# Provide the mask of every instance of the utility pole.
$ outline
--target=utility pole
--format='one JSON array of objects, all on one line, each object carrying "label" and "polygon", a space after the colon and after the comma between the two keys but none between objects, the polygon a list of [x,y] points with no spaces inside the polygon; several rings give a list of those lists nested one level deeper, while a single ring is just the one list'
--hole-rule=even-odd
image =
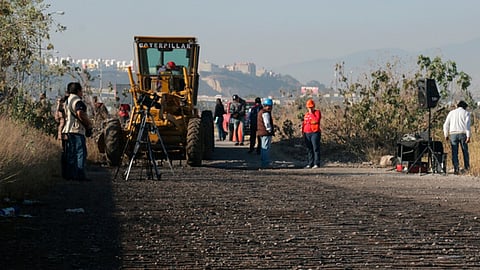
[{"label": "utility pole", "polygon": [[99,82],[100,94],[101,92],[103,87],[102,82],[103,77],[102,70],[103,69],[102,64],[102,59],[100,59],[99,62],[98,66],[99,70]]},{"label": "utility pole", "polygon": [[[44,61],[42,53],[43,47],[42,49],[42,44],[43,42],[41,33],[39,31],[38,35],[39,57],[39,64],[40,62],[39,71],[39,84],[40,94],[42,94],[45,92],[44,87],[43,69]],[[45,14],[47,15],[46,19],[48,20],[52,15],[63,15],[66,13],[63,11],[57,11],[49,13]]]}]

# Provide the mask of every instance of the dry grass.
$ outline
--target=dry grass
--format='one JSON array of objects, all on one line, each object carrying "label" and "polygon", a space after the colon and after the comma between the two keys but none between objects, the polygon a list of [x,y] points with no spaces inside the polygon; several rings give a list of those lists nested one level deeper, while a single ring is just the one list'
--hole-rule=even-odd
[{"label": "dry grass", "polygon": [[[473,175],[478,176],[480,175],[480,154],[479,156],[480,150],[480,141],[478,138],[473,140],[469,146],[470,158],[471,169],[470,173]],[[463,164],[462,158],[461,160],[462,164]],[[472,137],[474,136],[476,135],[472,135]]]},{"label": "dry grass", "polygon": [[[32,198],[46,192],[56,181],[62,181],[60,164],[61,148],[61,142],[35,129],[23,124],[13,122],[4,117],[0,117],[0,198],[21,199],[28,198]],[[99,153],[95,138],[87,138],[88,159],[88,163],[99,163],[104,161],[104,155]]]},{"label": "dry grass", "polygon": [[[470,165],[471,169],[468,173],[471,175],[478,176],[480,175],[480,143],[479,138],[477,138],[478,135],[472,132],[472,141],[468,144],[469,149]],[[443,141],[444,151],[447,155],[447,170],[453,170],[453,165],[451,161],[451,148],[449,142]],[[463,156],[462,151],[459,147],[459,162],[460,168],[463,168]]]},{"label": "dry grass", "polygon": [[87,138],[86,140],[88,157],[87,155],[87,162],[90,163],[98,164],[105,163],[106,161],[105,155],[99,152],[99,149],[97,144],[98,136],[94,136],[90,138]]},{"label": "dry grass", "polygon": [[60,178],[60,153],[61,147],[60,142],[51,137],[47,136],[35,129],[19,123],[15,123],[3,117],[0,117],[0,195],[2,199],[6,197],[16,199],[26,198],[38,195],[44,191],[56,181]]}]

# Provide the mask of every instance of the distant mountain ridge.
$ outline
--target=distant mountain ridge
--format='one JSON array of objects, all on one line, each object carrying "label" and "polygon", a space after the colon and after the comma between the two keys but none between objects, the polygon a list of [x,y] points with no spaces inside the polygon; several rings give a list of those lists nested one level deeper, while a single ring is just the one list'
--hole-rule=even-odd
[{"label": "distant mountain ridge", "polygon": [[480,38],[476,38],[467,42],[451,44],[437,48],[432,48],[416,52],[411,52],[400,49],[390,48],[362,51],[344,56],[329,59],[324,58],[281,66],[272,68],[274,71],[283,74],[288,74],[302,82],[307,82],[313,80],[320,81],[330,87],[335,80],[334,73],[334,68],[337,63],[344,62],[347,73],[351,71],[354,78],[369,71],[373,68],[392,60],[396,58],[400,59],[407,69],[416,67],[417,57],[421,54],[428,56],[432,58],[439,56],[445,61],[450,60],[456,62],[459,71],[463,71],[472,76],[472,86],[477,88],[480,83],[480,54],[477,52],[480,47]]}]

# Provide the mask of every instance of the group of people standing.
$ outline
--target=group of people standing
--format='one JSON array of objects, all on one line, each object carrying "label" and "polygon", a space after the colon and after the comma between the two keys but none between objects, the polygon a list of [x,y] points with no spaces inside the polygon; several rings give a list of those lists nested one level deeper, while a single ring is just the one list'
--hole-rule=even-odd
[{"label": "group of people standing", "polygon": [[[274,128],[272,114],[272,109],[273,103],[271,98],[264,99],[262,104],[260,97],[256,97],[254,106],[250,110],[249,116],[250,126],[250,142],[248,154],[255,152],[261,155],[261,161],[262,167],[270,166],[270,158],[269,153],[274,133]],[[470,163],[468,147],[471,135],[470,127],[471,123],[470,114],[466,109],[468,104],[464,101],[460,101],[457,105],[457,108],[449,113],[443,125],[443,130],[445,138],[450,144],[452,152],[452,161],[454,174],[460,174],[459,155],[459,147],[462,151],[465,172],[470,169]],[[308,99],[305,104],[307,112],[304,115],[301,127],[303,139],[307,152],[307,163],[304,168],[307,169],[315,169],[321,166],[320,156],[321,142],[321,121],[322,115],[320,110],[315,108],[316,106],[313,99]],[[245,101],[235,94],[232,98],[232,103],[230,107],[230,112],[233,119],[234,128],[233,139],[236,145],[243,145],[243,130],[246,106]],[[217,104],[215,110],[215,119],[219,135],[219,140],[225,140],[226,137],[223,125],[225,110],[221,100],[217,98]]]},{"label": "group of people standing", "polygon": [[[257,97],[254,105],[250,110],[248,116],[250,123],[250,148],[249,153],[255,152],[255,147],[257,144],[256,153],[261,155],[261,161],[262,167],[266,167],[270,166],[270,151],[272,140],[272,136],[274,136],[274,128],[273,119],[271,113],[273,104],[273,100],[270,98],[266,98],[261,103],[261,98]],[[236,146],[244,146],[244,131],[246,111],[246,102],[236,94],[232,96],[232,101],[230,105],[229,110],[233,126],[233,131],[232,138],[235,142]],[[217,98],[214,112],[214,116],[219,138],[217,140],[222,141],[226,139],[226,132],[224,129],[224,115],[226,112],[223,104],[220,98]]]},{"label": "group of people standing", "polygon": [[[261,98],[257,97],[255,100],[255,104],[251,107],[248,115],[248,119],[250,123],[250,144],[248,153],[256,152],[261,158],[262,167],[266,167],[270,166],[270,151],[272,140],[272,136],[274,136],[274,128],[273,119],[271,114],[273,105],[273,100],[270,98],[265,98],[262,103]],[[232,141],[235,141],[236,146],[244,146],[244,130],[247,106],[245,100],[234,94],[232,97],[232,101],[229,107],[229,111],[233,127]],[[220,98],[217,98],[214,114],[215,121],[218,133],[218,139],[216,140],[222,141],[226,139],[226,132],[224,129],[224,115],[226,112],[223,104]]]},{"label": "group of people standing", "polygon": [[[270,98],[265,98],[262,103],[261,97],[256,97],[254,105],[249,109],[248,118],[250,124],[249,153],[255,153],[261,156],[261,167],[271,167],[270,152],[272,141],[275,132],[272,114],[273,100]],[[321,132],[320,125],[321,115],[320,110],[315,109],[315,104],[313,100],[309,99],[306,104],[307,110],[302,125],[302,132],[307,150],[307,154],[308,162],[305,168],[320,168],[320,148]],[[236,145],[244,145],[243,127],[245,124],[246,102],[236,94],[232,96],[232,102],[229,107],[229,112],[231,116],[234,128],[232,138]],[[220,98],[217,98],[214,116],[218,134],[218,141],[226,140],[226,133],[224,129],[224,119],[225,109]]]},{"label": "group of people standing", "polygon": [[[55,117],[59,123],[58,137],[62,142],[63,151],[62,156],[62,174],[65,179],[83,181],[88,181],[85,171],[87,151],[85,138],[91,136],[93,125],[87,114],[87,106],[83,99],[83,90],[81,84],[77,82],[72,82],[67,85],[67,94],[57,101],[57,106]],[[270,151],[273,136],[275,132],[272,114],[273,100],[269,98],[262,99],[257,97],[254,105],[250,110],[249,116],[250,126],[250,142],[248,154],[255,152],[261,156],[261,167],[267,167],[271,166]],[[462,149],[464,169],[469,171],[470,165],[468,146],[471,136],[470,126],[471,124],[470,113],[466,111],[467,103],[460,100],[456,109],[449,112],[444,123],[443,128],[445,139],[450,142],[452,153],[452,161],[455,174],[459,174],[460,170],[458,156],[459,148]],[[320,167],[321,120],[322,116],[320,110],[315,108],[315,103],[312,99],[308,99],[305,104],[307,109],[301,126],[302,134],[307,151],[307,163],[305,168],[314,169]],[[236,145],[243,145],[244,139],[243,128],[245,124],[246,102],[235,94],[232,98],[233,102],[230,107],[230,112],[233,119],[234,131],[233,137]],[[218,140],[225,140],[227,136],[223,126],[225,109],[219,97],[215,107],[214,116],[218,134]]]}]

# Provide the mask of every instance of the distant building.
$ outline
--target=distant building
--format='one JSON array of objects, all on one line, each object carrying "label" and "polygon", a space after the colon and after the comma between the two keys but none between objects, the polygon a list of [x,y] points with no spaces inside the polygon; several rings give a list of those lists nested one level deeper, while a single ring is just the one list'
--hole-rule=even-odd
[{"label": "distant building", "polygon": [[253,63],[247,62],[249,63],[235,63],[233,67],[233,71],[239,71],[245,74],[256,76],[256,65]]},{"label": "distant building", "polygon": [[70,57],[53,57],[48,59],[48,63],[51,65],[56,65],[60,64],[65,61],[69,62],[70,64],[91,70],[115,71],[127,71],[128,67],[133,67],[133,60],[126,60],[118,61],[114,59],[74,59]]},{"label": "distant building", "polygon": [[211,63],[207,61],[204,61],[199,63],[198,71],[201,72],[212,72],[210,73],[220,72],[221,70],[221,69],[218,65]]},{"label": "distant building", "polygon": [[301,94],[304,95],[318,95],[319,93],[319,88],[317,87],[302,86],[301,89]]},{"label": "distant building", "polygon": [[265,68],[262,67],[262,68],[257,69],[256,72],[256,76],[259,77],[260,77],[268,72]]}]

